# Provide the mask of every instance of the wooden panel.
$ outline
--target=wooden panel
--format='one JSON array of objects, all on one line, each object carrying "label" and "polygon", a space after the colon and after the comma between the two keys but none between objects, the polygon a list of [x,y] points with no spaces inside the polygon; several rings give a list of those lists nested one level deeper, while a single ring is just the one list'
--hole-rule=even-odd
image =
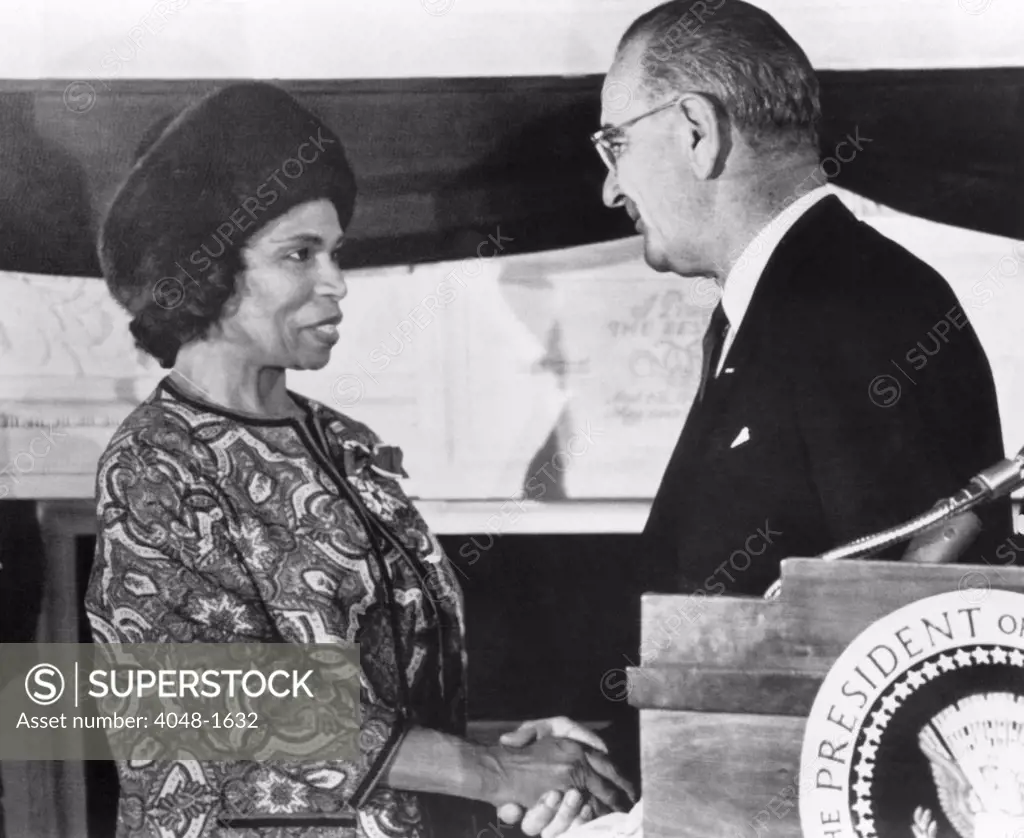
[{"label": "wooden panel", "polygon": [[[40,643],[80,643],[80,582],[77,573],[76,537],[94,527],[95,511],[73,501],[39,502],[37,511],[44,547],[47,571],[42,612],[37,636]],[[37,800],[50,801],[59,814],[60,830],[53,835],[63,838],[87,838],[86,762],[63,761],[59,762],[27,762],[23,764],[29,778],[30,798],[38,793]],[[44,835],[43,829],[54,829],[52,812],[36,810],[34,804],[31,808],[35,822],[31,835]]]},{"label": "wooden panel", "polygon": [[927,566],[896,562],[860,561],[824,562],[806,559],[790,559],[783,562],[783,586],[780,602],[793,603],[812,599],[822,603],[850,602],[874,615],[881,616],[920,598],[958,590],[964,591],[965,597],[979,597],[983,595],[981,588],[989,587],[1024,592],[1024,567],[981,565],[953,565]]},{"label": "wooden panel", "polygon": [[[641,534],[650,509],[650,501],[570,500],[550,503],[523,501],[521,516],[503,532],[495,532],[494,522],[508,512],[508,500],[478,501],[457,501],[426,499],[415,499],[416,508],[436,535],[456,535],[481,534],[484,543],[494,536],[513,535],[603,534],[612,535]],[[24,498],[50,501],[55,500],[79,502],[89,515],[94,515],[95,476],[89,473],[56,475],[26,474],[7,499]],[[90,520],[81,535],[94,535],[94,522]]]},{"label": "wooden panel", "polygon": [[825,563],[811,558],[784,562],[782,598],[771,602],[757,599],[648,596],[643,601],[641,658],[645,666],[630,670],[632,706],[640,707],[645,838],[729,838],[767,833],[783,838],[800,836],[798,811],[799,763],[805,721],[821,679],[850,642],[874,621],[910,603],[937,594],[962,591],[965,608],[984,599],[986,586],[1024,592],[1024,568],[991,568],[972,566],[934,566],[868,561]]},{"label": "wooden panel", "polygon": [[[7,830],[5,838],[99,838],[88,834],[85,814],[82,763],[47,761],[4,761],[0,765],[3,793],[3,827]],[[70,803],[75,803],[69,808],[64,808]]]},{"label": "wooden panel", "polygon": [[985,579],[990,587],[1024,592],[1024,568],[953,565],[940,567],[876,561],[847,561],[828,563],[807,559],[785,562],[782,598],[771,602],[752,598],[645,595],[642,605],[642,662],[657,666],[699,664],[728,669],[754,669],[764,672],[788,670],[824,674],[850,641],[875,620],[915,600],[946,592],[964,590],[965,603],[985,592],[974,588]]},{"label": "wooden panel", "polygon": [[688,667],[632,667],[628,669],[630,702],[633,706],[651,709],[701,711],[723,713],[752,713],[766,715],[805,715],[809,712],[822,681],[822,675],[790,671],[729,670]]},{"label": "wooden panel", "polygon": [[[779,642],[778,603],[765,601],[759,598],[701,597],[648,594],[643,597],[641,608],[641,633],[643,640],[640,650],[642,664],[661,665],[719,661],[720,666],[738,669],[746,668],[755,660],[749,653],[755,647],[770,653],[770,646]],[[781,650],[763,662],[765,666],[781,668],[779,661],[790,659],[789,650]]]},{"label": "wooden panel", "polygon": [[767,829],[772,838],[797,838],[801,835],[796,804],[801,741],[806,721],[795,717],[684,713],[646,709],[640,713],[644,810],[644,838],[737,838],[758,835]]},{"label": "wooden panel", "polygon": [[[3,797],[3,812],[10,838],[29,836],[33,838],[87,838],[85,763],[69,761],[10,761],[2,765]],[[59,502],[37,504],[37,515],[41,533],[46,570],[42,605],[37,626],[36,641],[44,643],[79,643],[79,588],[77,574],[76,536],[91,531],[94,525],[94,514],[89,503]]]}]

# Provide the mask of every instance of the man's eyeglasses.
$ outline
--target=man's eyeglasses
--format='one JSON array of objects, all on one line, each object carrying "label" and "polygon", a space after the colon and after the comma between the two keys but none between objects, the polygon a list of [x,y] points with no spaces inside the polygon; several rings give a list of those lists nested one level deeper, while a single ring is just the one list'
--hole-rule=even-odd
[{"label": "man's eyeglasses", "polygon": [[682,94],[671,101],[656,107],[618,125],[603,128],[592,134],[590,138],[596,149],[610,171],[615,171],[617,159],[621,152],[620,146],[626,129],[648,117],[678,105],[688,94]]}]

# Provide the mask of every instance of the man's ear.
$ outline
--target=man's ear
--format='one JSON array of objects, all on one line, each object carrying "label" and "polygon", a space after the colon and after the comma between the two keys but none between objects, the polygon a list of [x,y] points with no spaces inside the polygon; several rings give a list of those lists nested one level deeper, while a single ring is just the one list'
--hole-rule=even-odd
[{"label": "man's ear", "polygon": [[680,136],[685,145],[684,151],[696,178],[700,180],[707,180],[716,176],[721,170],[728,152],[729,139],[728,120],[711,98],[695,93],[684,96],[678,106],[682,112],[683,122]]}]

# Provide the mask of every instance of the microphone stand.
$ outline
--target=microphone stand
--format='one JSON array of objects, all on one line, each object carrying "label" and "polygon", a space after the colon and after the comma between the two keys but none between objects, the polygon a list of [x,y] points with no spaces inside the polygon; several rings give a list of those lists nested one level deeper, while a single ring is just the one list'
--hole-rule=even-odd
[{"label": "microphone stand", "polygon": [[[965,488],[956,494],[940,501],[930,510],[904,523],[871,535],[860,538],[822,554],[818,558],[828,561],[869,557],[889,547],[910,539],[956,517],[964,515],[979,506],[1003,497],[1024,485],[1024,448],[1013,459],[1005,459],[976,475]],[[952,559],[971,542],[959,538],[951,540],[945,550],[946,555],[955,548]],[[766,591],[765,599],[776,600],[781,592],[781,578]],[[951,558],[940,552],[939,557],[931,559],[932,564]]]}]

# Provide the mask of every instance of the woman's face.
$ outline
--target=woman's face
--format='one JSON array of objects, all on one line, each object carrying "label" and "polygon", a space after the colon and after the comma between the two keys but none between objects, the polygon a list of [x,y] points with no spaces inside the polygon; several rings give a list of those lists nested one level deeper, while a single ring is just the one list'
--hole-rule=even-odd
[{"label": "woman's face", "polygon": [[223,337],[240,349],[248,360],[263,366],[298,369],[320,369],[328,363],[331,349],[338,339],[338,324],[343,320],[338,303],[346,296],[347,287],[338,263],[343,234],[333,202],[323,199],[297,206],[284,215],[270,222],[253,235],[242,252],[244,271],[239,279],[237,292],[220,324]]}]

